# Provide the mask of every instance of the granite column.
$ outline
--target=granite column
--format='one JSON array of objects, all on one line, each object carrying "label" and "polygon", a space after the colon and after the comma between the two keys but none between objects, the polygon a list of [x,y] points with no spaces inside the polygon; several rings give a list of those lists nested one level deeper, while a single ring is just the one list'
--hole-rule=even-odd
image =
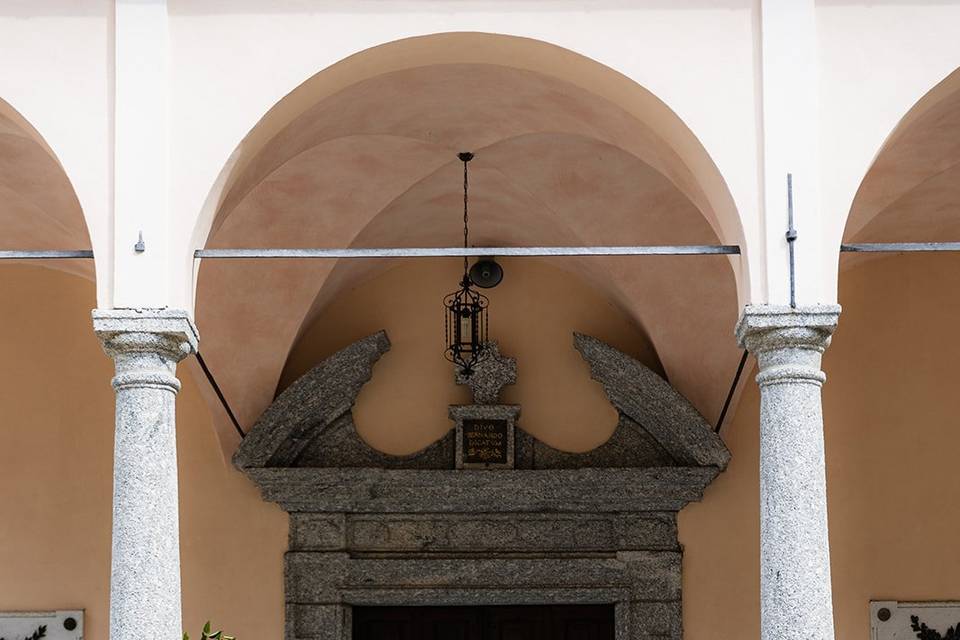
[{"label": "granite column", "polygon": [[759,373],[756,379],[761,391],[760,428],[760,496],[761,640],[832,640],[834,636],[825,477],[825,466],[821,388],[825,378],[820,361],[838,321],[839,305],[820,305],[795,308],[767,305],[747,305],[737,327],[738,341],[758,359]]},{"label": "granite column", "polygon": [[112,553],[110,609],[110,639],[115,640],[143,637],[153,640],[179,640],[182,636],[176,439],[175,434],[175,396],[181,386],[175,375],[177,362],[197,350],[198,334],[188,314],[182,311],[162,309],[137,310],[133,309],[99,310],[93,312],[94,328],[107,354],[115,360],[116,374],[112,381],[116,394]]}]

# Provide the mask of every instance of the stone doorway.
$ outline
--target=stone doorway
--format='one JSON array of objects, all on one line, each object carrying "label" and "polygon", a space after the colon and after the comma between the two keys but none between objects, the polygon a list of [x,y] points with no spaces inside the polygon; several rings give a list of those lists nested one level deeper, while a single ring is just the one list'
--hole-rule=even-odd
[{"label": "stone doorway", "polygon": [[[290,513],[290,546],[285,558],[286,640],[352,640],[358,612],[370,607],[432,607],[440,617],[463,611],[485,611],[488,620],[502,612],[522,611],[528,626],[550,630],[552,622],[536,622],[538,615],[557,620],[583,606],[612,611],[613,637],[619,640],[681,640],[681,548],[677,538],[676,514],[688,502],[701,499],[703,490],[726,465],[730,455],[704,418],[664,380],[637,361],[594,338],[576,333],[574,343],[621,417],[609,441],[586,453],[557,451],[527,433],[519,422],[520,406],[485,404],[451,406],[450,415],[457,423],[443,438],[410,456],[390,456],[371,449],[357,434],[351,410],[358,391],[373,374],[373,364],[390,348],[386,332],[378,332],[331,356],[284,391],[259,419],[234,456],[234,463],[258,485],[263,495]],[[507,464],[484,469],[466,465],[470,439],[461,435],[462,419],[469,410],[474,418],[507,422],[497,441],[507,449]],[[515,377],[504,363],[484,360],[507,372],[494,381],[475,372],[472,389]],[[582,635],[502,635],[496,638],[591,640],[589,629]],[[405,634],[399,621],[392,632],[384,625],[383,638],[442,640],[446,638]],[[482,640],[486,637],[466,634],[453,639]],[[412,616],[409,608],[393,615]]]},{"label": "stone doorway", "polygon": [[353,607],[353,640],[614,640],[614,605],[570,605],[566,606],[493,606],[445,607]]}]

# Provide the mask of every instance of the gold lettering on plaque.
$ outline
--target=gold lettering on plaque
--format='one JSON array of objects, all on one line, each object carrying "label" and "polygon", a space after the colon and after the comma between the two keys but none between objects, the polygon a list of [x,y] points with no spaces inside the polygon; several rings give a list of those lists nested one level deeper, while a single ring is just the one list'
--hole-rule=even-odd
[{"label": "gold lettering on plaque", "polygon": [[462,456],[463,462],[473,464],[505,464],[508,460],[508,447],[507,438],[508,432],[507,421],[494,419],[486,420],[464,420],[462,430]]}]

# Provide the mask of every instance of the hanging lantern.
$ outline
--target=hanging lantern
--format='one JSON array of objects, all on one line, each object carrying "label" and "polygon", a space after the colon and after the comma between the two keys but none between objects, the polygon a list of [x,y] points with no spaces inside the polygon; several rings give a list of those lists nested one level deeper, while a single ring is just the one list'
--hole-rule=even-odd
[{"label": "hanging lantern", "polygon": [[469,280],[465,278],[461,284],[461,288],[445,297],[444,302],[447,311],[446,315],[447,359],[459,366],[465,375],[471,375],[474,366],[480,359],[484,345],[487,341],[487,316],[488,298],[474,290]]},{"label": "hanging lantern", "polygon": [[[463,269],[463,276],[458,290],[444,297],[444,304],[446,311],[446,358],[461,368],[464,375],[471,375],[474,367],[481,357],[484,345],[487,341],[487,318],[488,298],[475,290],[469,275],[468,259],[464,256]],[[469,239],[468,216],[468,163],[473,157],[473,153],[465,152],[457,155],[464,165],[464,211],[463,215],[464,227],[464,248],[468,247]]]}]

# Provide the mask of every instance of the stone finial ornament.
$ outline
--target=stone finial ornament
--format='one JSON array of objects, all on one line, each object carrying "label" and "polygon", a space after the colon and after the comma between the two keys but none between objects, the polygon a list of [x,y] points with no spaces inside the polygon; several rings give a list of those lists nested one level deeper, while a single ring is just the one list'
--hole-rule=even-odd
[{"label": "stone finial ornament", "polygon": [[475,404],[486,405],[498,404],[500,392],[504,386],[515,384],[517,379],[517,365],[515,359],[501,354],[497,341],[492,341],[484,344],[483,355],[480,360],[473,368],[471,375],[465,375],[458,366],[455,370],[455,384],[469,386],[472,392]]}]

